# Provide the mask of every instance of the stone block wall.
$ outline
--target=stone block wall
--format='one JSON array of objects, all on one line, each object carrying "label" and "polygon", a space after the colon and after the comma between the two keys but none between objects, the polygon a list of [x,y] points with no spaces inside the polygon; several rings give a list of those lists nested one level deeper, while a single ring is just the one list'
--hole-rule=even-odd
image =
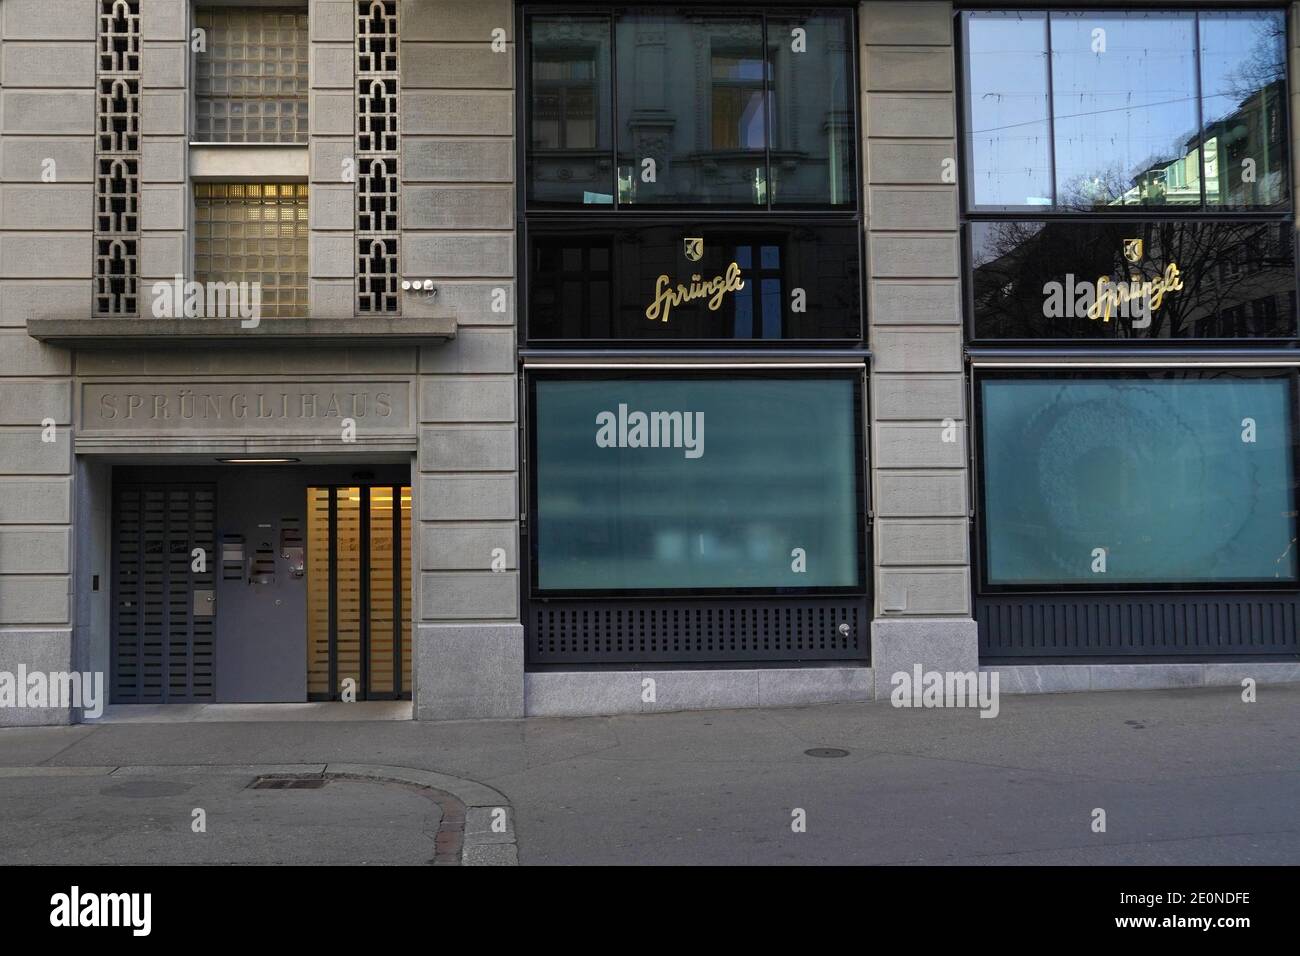
[{"label": "stone block wall", "polygon": [[874,513],[875,615],[872,650],[877,695],[887,689],[891,671],[920,660],[928,667],[968,671],[976,662],[976,631],[971,616],[967,399],[964,378],[957,170],[957,114],[953,10],[950,2],[872,2],[860,4],[860,66],[866,207],[869,341],[873,355],[871,374],[872,488]]},{"label": "stone block wall", "polygon": [[[72,667],[73,478],[71,357],[67,351],[48,347],[26,336],[26,319],[37,314],[89,315],[91,294],[95,95],[95,5],[93,0],[5,0],[0,6],[0,635],[0,671],[63,671]],[[68,710],[14,710],[0,714],[0,723],[65,723],[72,718]]]},{"label": "stone block wall", "polygon": [[401,7],[402,205],[404,276],[434,279],[437,296],[404,295],[403,314],[456,316],[456,339],[420,348],[420,430],[417,556],[416,712],[422,718],[517,716],[523,714],[523,630],[519,623],[519,478],[516,336],[515,52],[514,9],[509,0],[404,0]]}]

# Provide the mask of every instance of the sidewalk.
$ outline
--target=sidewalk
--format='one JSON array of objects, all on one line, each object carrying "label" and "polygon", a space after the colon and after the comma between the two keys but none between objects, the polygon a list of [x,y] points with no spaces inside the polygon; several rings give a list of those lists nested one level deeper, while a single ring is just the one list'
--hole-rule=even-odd
[{"label": "sidewalk", "polygon": [[[205,765],[231,789],[246,786],[252,765],[348,763],[432,771],[492,787],[506,798],[521,863],[830,863],[1127,864],[1300,863],[1300,684],[1258,688],[1258,703],[1244,704],[1236,688],[1002,697],[999,717],[981,720],[976,711],[900,710],[881,702],[769,710],[434,724],[396,721],[119,723],[0,731],[0,768],[135,768],[157,784],[184,785],[187,765]],[[0,861],[62,862],[66,858],[139,863],[140,841],[109,838],[125,828],[159,826],[150,797],[90,792],[87,773],[35,777],[0,769]],[[338,808],[318,807],[323,820],[285,817],[284,826],[303,829],[295,859],[411,862],[420,857],[401,841],[426,838],[432,817],[412,824],[395,795],[337,787],[350,803],[346,819],[382,827],[371,845],[360,831],[347,834],[347,852],[331,856],[335,831],[318,826]],[[276,827],[233,811],[221,819],[230,832],[261,825],[261,842],[277,839]],[[848,750],[846,757],[813,757],[804,752],[818,747]],[[1106,811],[1106,832],[1093,832],[1094,809]],[[806,814],[806,832],[791,832],[796,809]],[[235,847],[259,843],[231,837]],[[181,810],[193,799],[176,794]]]}]

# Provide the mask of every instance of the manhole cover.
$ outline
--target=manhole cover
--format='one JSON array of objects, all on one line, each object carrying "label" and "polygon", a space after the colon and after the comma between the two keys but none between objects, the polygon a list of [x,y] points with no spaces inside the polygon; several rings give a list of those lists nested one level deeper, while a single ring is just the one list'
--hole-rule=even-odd
[{"label": "manhole cover", "polygon": [[318,789],[323,787],[327,781],[324,777],[287,777],[259,776],[252,781],[246,789]]},{"label": "manhole cover", "polygon": [[100,794],[136,798],[148,798],[178,796],[192,789],[194,785],[162,781],[136,780],[102,788]]},{"label": "manhole cover", "polygon": [[813,748],[808,750],[804,751],[805,755],[824,758],[835,758],[844,757],[849,755],[849,751],[837,748]]}]

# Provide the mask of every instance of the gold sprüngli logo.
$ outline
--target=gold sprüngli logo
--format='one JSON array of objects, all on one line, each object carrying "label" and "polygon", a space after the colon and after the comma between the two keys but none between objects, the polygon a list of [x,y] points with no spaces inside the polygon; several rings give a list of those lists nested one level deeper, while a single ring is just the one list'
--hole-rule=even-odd
[{"label": "gold spr\u00fcngli logo", "polygon": [[646,318],[652,321],[659,320],[667,322],[672,308],[691,301],[706,298],[708,307],[712,312],[719,309],[727,292],[740,292],[745,286],[739,265],[733,261],[727,268],[726,273],[705,281],[700,274],[692,274],[689,285],[680,283],[673,287],[671,278],[665,274],[659,276],[656,283],[654,299],[645,311]]},{"label": "gold spr\u00fcngli logo", "polygon": [[1143,255],[1144,245],[1142,238],[1132,238],[1123,240],[1123,253],[1126,259],[1132,263],[1136,263],[1140,261]]},{"label": "gold spr\u00fcngli logo", "polygon": [[703,237],[684,238],[684,253],[687,259],[691,261],[699,261],[703,255]]}]

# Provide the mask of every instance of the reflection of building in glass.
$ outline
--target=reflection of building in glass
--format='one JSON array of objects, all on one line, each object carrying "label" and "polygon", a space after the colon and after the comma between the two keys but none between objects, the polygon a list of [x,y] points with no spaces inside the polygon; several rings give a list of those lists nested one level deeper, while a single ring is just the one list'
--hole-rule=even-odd
[{"label": "reflection of building in glass", "polygon": [[1284,127],[1282,108],[1285,102],[1283,81],[1279,79],[1249,94],[1235,111],[1219,120],[1207,122],[1203,132],[1184,141],[1185,153],[1176,159],[1155,161],[1133,178],[1133,185],[1109,205],[1194,205],[1200,203],[1202,153],[1204,157],[1205,201],[1208,205],[1246,206],[1264,205],[1285,194]]},{"label": "reflection of building in glass", "polygon": [[[715,204],[750,208],[776,206],[851,206],[855,199],[855,168],[851,16],[824,11],[809,14],[727,16],[619,12],[578,18],[539,15],[530,19],[528,47],[532,82],[529,157],[531,202],[574,206]],[[790,38],[797,31],[801,37],[798,50]]]},{"label": "reflection of building in glass", "polygon": [[[971,224],[972,298],[975,337],[991,339],[1083,338],[1197,338],[1292,337],[1296,329],[1296,300],[1292,230],[1288,223],[1264,222],[1141,223],[1004,221]],[[1165,296],[1147,326],[1119,316],[1108,323],[1089,318],[1077,307],[1080,285],[1105,277],[1112,281],[1149,280],[1162,274],[1171,262],[1177,266],[1184,287]],[[1064,315],[1047,314],[1047,289],[1054,282],[1070,290]],[[1123,251],[1125,239],[1142,237],[1145,250],[1137,263],[1126,260]]]}]

